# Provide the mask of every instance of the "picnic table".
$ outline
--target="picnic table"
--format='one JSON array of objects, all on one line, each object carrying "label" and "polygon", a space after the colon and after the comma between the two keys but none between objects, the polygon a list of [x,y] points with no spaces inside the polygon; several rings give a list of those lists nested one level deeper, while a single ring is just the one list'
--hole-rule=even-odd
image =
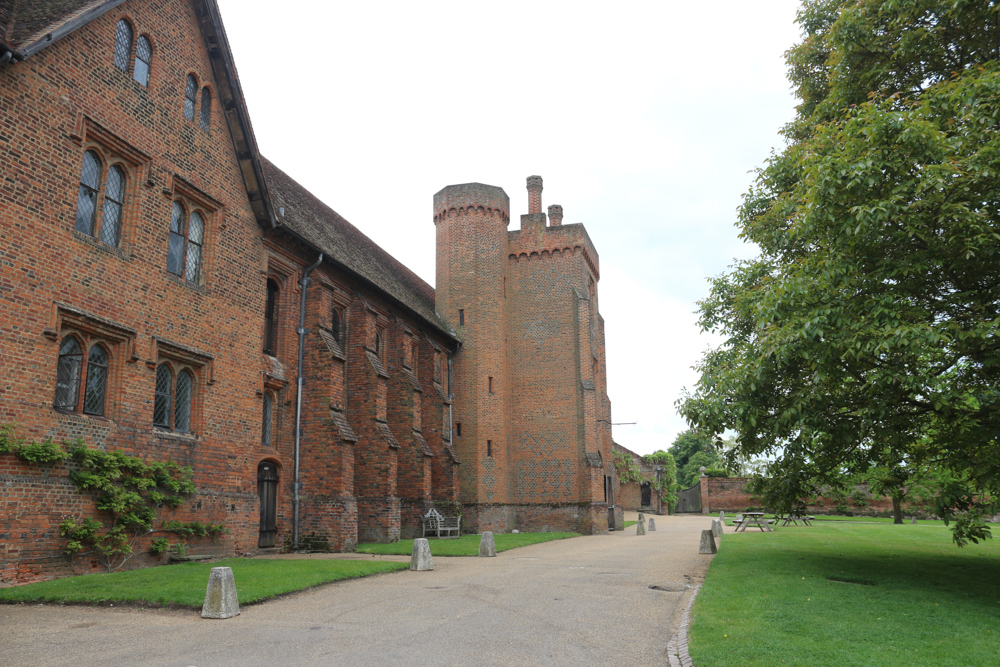
[{"label": "picnic table", "polygon": [[762,532],[772,532],[769,522],[764,518],[765,512],[742,512],[742,519],[738,524],[735,532],[745,532],[746,528],[751,525],[755,525],[759,527]]},{"label": "picnic table", "polygon": [[800,520],[804,525],[811,526],[811,522],[815,517],[805,515],[802,511],[792,511],[781,517],[776,517],[783,521],[782,525],[787,526],[791,524],[798,525]]}]

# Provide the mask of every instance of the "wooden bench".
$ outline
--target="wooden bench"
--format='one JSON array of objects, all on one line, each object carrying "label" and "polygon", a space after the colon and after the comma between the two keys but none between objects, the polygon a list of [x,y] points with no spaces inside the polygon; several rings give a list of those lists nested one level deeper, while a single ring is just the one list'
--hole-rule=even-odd
[{"label": "wooden bench", "polygon": [[451,517],[442,516],[436,509],[432,508],[421,518],[422,523],[423,537],[427,537],[428,533],[432,533],[439,538],[443,535],[447,537],[460,537],[461,523],[461,516]]}]

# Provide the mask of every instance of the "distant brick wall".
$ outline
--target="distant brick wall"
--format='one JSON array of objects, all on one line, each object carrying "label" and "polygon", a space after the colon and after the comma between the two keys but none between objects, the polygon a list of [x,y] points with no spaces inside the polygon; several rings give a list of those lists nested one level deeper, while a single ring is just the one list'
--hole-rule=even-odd
[{"label": "distant brick wall", "polygon": [[[745,489],[748,478],[701,477],[700,480],[707,493],[708,504],[703,503],[703,510],[707,513],[716,513],[720,511],[739,512],[751,507],[761,508],[761,501],[748,493]],[[892,500],[884,496],[871,496],[867,485],[859,485],[854,489],[865,497],[863,504],[850,496],[843,501],[851,514],[868,516],[883,515],[892,511]],[[838,500],[828,497],[819,497],[814,500],[807,498],[806,505],[809,512],[815,514],[839,514],[837,507]],[[706,497],[703,491],[703,499]]]}]

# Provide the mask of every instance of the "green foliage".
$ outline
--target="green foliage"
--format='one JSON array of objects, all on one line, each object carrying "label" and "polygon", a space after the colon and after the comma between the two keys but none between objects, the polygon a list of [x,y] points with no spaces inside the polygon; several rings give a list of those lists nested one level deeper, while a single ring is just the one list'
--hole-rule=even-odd
[{"label": "green foliage", "polygon": [[708,452],[700,451],[693,454],[688,460],[687,464],[683,466],[678,475],[680,482],[681,488],[689,488],[697,482],[701,475],[700,468],[704,467],[707,469],[716,467],[718,461],[718,457]]},{"label": "green foliage", "polygon": [[666,451],[659,450],[643,457],[645,463],[662,469],[650,484],[657,489],[663,504],[670,510],[677,502],[676,492],[680,487],[677,481],[677,467],[673,455]]},{"label": "green foliage", "polygon": [[[77,489],[94,497],[96,509],[109,517],[108,525],[91,518],[66,518],[60,525],[60,535],[68,540],[64,551],[71,557],[91,549],[110,572],[119,568],[133,555],[136,542],[153,531],[159,508],[177,508],[195,489],[190,468],[177,466],[174,462],[147,462],[120,452],[107,452],[87,448],[80,439],[70,444],[70,452],[50,440],[25,444],[23,438],[15,438],[13,424],[0,425],[0,450],[12,453],[24,461],[40,465],[55,463],[70,459],[74,465],[68,476]],[[184,523],[177,521],[166,521],[161,529],[185,537],[215,537],[227,529],[221,524]]]},{"label": "green foliage", "polygon": [[728,477],[729,475],[725,469],[721,468],[711,467],[713,468],[706,468],[705,475],[708,477]]},{"label": "green foliage", "polygon": [[678,470],[684,469],[691,457],[700,452],[705,452],[715,456],[716,450],[713,437],[709,434],[695,429],[688,429],[677,436],[668,451],[673,457]]},{"label": "green foliage", "polygon": [[713,280],[710,296],[700,303],[702,329],[723,335],[725,342],[702,359],[698,384],[678,405],[689,422],[704,433],[736,432],[736,458],[774,457],[754,487],[769,506],[781,511],[844,475],[900,467],[945,469],[953,481],[936,496],[934,512],[953,523],[956,544],[990,535],[983,519],[1000,508],[1000,442],[1000,271],[1000,89],[1000,9],[996,3],[964,0],[808,0],[799,15],[805,41],[788,52],[790,76],[802,99],[796,120],[784,130],[792,143],[761,170],[739,213],[740,237],[759,246],[761,254]]},{"label": "green foliage", "polygon": [[151,541],[150,551],[158,555],[162,555],[168,551],[170,547],[170,543],[166,538],[160,537],[161,538],[156,538]]},{"label": "green foliage", "polygon": [[644,481],[638,464],[631,456],[615,450],[613,452],[613,459],[618,478],[621,484],[640,484]]}]

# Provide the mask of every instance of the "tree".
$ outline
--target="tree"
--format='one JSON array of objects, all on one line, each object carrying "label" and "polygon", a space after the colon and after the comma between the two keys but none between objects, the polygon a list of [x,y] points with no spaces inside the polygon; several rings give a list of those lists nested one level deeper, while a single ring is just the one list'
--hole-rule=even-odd
[{"label": "tree", "polygon": [[936,512],[950,522],[957,545],[990,536],[983,517],[996,511],[1000,490],[1000,270],[1000,6],[993,0],[807,0],[797,16],[805,39],[786,53],[790,77],[800,98],[796,117],[784,130],[789,146],[769,159],[739,210],[740,237],[759,246],[760,257],[734,265],[730,272],[712,280],[710,296],[699,303],[701,328],[723,334],[725,342],[702,359],[697,387],[678,403],[692,426],[706,433],[737,432],[732,458],[776,457],[754,486],[771,508],[784,509],[845,473],[927,467],[948,470],[949,480],[937,498]]},{"label": "tree", "polygon": [[705,452],[713,455],[713,462],[716,449],[713,437],[709,434],[693,429],[688,429],[678,435],[668,451],[672,455],[678,470],[683,469],[693,455],[699,452]]}]

